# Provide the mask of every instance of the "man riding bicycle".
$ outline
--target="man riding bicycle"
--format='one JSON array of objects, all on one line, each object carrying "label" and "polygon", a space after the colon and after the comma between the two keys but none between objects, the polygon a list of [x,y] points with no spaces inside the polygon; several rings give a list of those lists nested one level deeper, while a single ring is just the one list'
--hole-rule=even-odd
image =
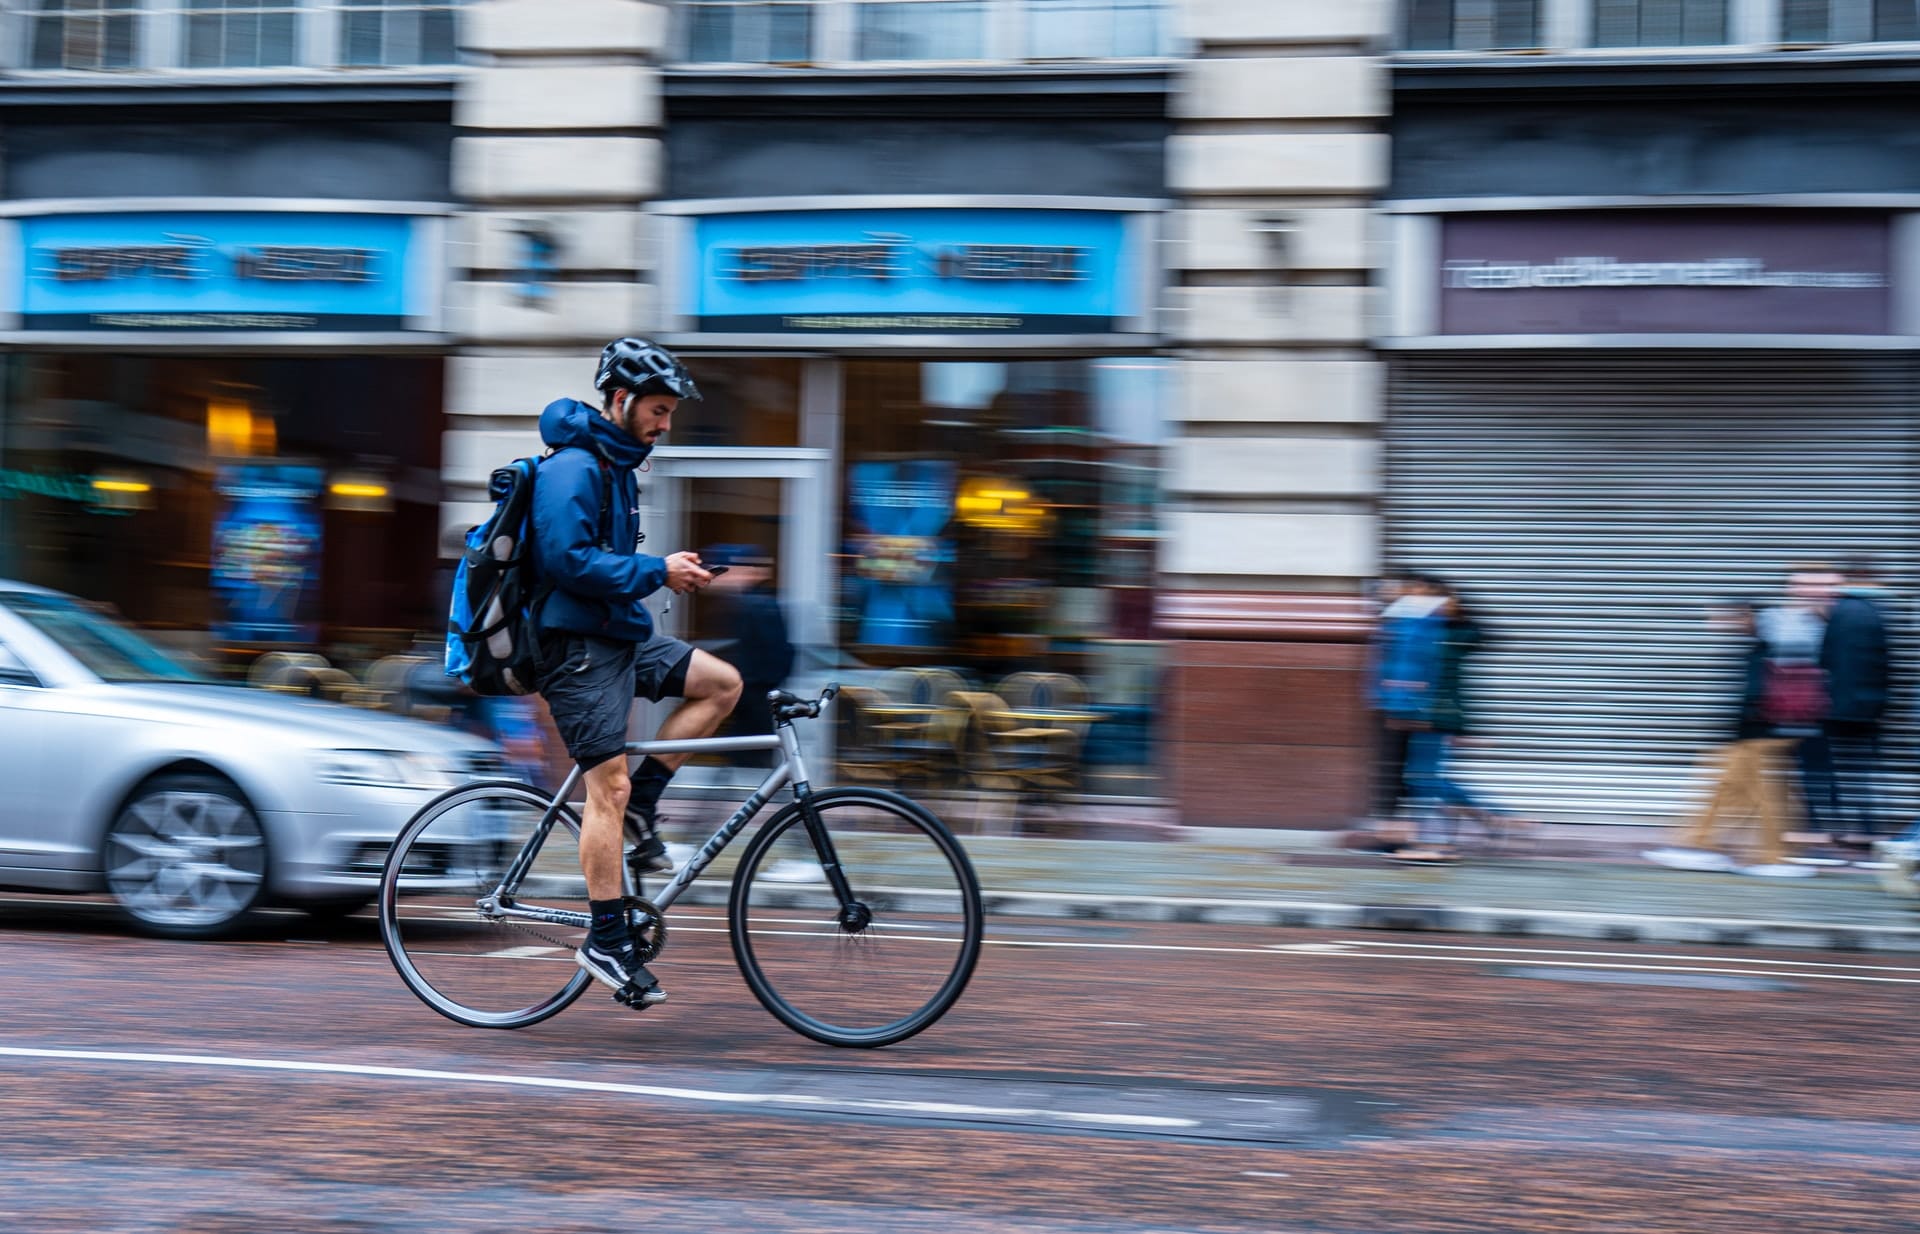
[{"label": "man riding bicycle", "polygon": [[733,711],[743,686],[739,673],[724,660],[656,631],[643,600],[663,586],[677,594],[699,590],[714,580],[696,552],[675,552],[661,559],[638,551],[638,488],[635,471],[666,432],[681,400],[701,397],[685,366],[673,354],[645,339],[625,336],[604,348],[594,383],[603,401],[597,409],[572,399],[555,400],[540,415],[541,438],[554,452],[540,464],[534,485],[531,541],[533,576],[553,589],[538,611],[539,687],[569,754],[580,765],[587,791],[578,846],[593,919],[588,937],[576,954],[579,965],[637,1008],[664,1001],[667,996],[638,958],[623,906],[623,833],[635,842],[626,860],[637,875],[673,868],[657,829],[657,802],[686,755],[648,756],[630,776],[624,754],[633,699],[685,699],[659,726],[657,740],[682,740],[712,735]]}]

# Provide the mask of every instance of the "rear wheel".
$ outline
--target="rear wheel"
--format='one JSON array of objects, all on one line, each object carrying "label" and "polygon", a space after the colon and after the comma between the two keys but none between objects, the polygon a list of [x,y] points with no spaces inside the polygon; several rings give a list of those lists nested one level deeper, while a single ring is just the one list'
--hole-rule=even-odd
[{"label": "rear wheel", "polygon": [[573,1003],[592,979],[576,965],[575,951],[584,938],[588,903],[579,861],[577,815],[563,803],[514,899],[520,909],[580,914],[580,925],[505,917],[491,903],[504,877],[549,808],[549,797],[526,785],[492,782],[456,788],[429,803],[403,828],[386,862],[379,891],[379,923],[384,946],[401,977],[417,996],[444,1016],[475,1027],[516,1028],[543,1021]]},{"label": "rear wheel", "polygon": [[261,898],[267,880],[267,842],[259,819],[231,781],[205,773],[173,773],[157,776],[141,785],[110,824],[103,843],[102,866],[109,892],[140,928],[158,935],[183,938],[215,937],[232,931]]},{"label": "rear wheel", "polygon": [[831,884],[801,802],[787,806],[756,834],[741,857],[730,896],[729,921],[736,960],[751,991],[774,1016],[799,1033],[828,1044],[853,1047],[885,1046],[911,1037],[937,1021],[960,997],[977,963],[984,927],[978,882],[964,850],[938,818],[908,799],[879,790],[848,788],[827,791],[809,799],[821,834],[844,873],[850,897],[845,903]]}]

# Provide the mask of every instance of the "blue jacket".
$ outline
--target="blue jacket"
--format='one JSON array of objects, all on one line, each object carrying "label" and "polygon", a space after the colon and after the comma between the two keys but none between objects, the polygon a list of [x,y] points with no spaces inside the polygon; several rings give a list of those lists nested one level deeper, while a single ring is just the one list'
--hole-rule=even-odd
[{"label": "blue jacket", "polygon": [[1439,601],[1431,597],[1406,597],[1392,605],[1383,613],[1378,627],[1373,700],[1377,709],[1390,719],[1431,724],[1436,715],[1443,643],[1447,632],[1447,620],[1438,611]]},{"label": "blue jacket", "polygon": [[[642,643],[653,635],[652,617],[641,601],[666,584],[667,572],[664,559],[638,552],[638,486],[634,471],[651,451],[584,403],[563,398],[547,406],[540,418],[541,439],[557,452],[541,461],[536,474],[532,509],[531,562],[536,579],[555,588],[538,614],[539,628]],[[608,479],[613,483],[605,547],[601,547],[603,488]]]}]

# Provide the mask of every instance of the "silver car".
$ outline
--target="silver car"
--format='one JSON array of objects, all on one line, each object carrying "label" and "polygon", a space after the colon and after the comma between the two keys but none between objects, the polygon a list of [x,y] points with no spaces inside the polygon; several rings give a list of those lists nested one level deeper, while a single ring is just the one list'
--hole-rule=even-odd
[{"label": "silver car", "polygon": [[179,938],[212,936],[232,928],[250,909],[268,903],[291,904],[321,916],[351,912],[371,901],[387,849],[405,821],[432,796],[456,784],[499,773],[498,749],[479,738],[404,718],[207,680],[127,626],[68,595],[0,580],[0,887],[53,892],[109,892],[139,926]]}]

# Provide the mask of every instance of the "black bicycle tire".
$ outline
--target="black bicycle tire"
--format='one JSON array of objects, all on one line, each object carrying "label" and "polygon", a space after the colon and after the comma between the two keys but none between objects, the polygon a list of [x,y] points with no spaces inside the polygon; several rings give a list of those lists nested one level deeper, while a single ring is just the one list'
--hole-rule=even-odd
[{"label": "black bicycle tire", "polygon": [[[404,867],[404,853],[423,831],[461,799],[512,792],[516,799],[545,809],[552,796],[528,784],[512,781],[482,781],[466,784],[444,792],[417,811],[397,836],[383,868],[378,897],[378,922],[383,945],[391,963],[411,993],[442,1016],[474,1028],[516,1029],[539,1023],[566,1009],[583,994],[593,978],[578,967],[555,997],[507,1016],[472,1011],[435,988],[405,956],[405,947],[397,929],[399,873]],[[562,810],[571,815],[571,808],[563,805]]]},{"label": "black bicycle tire", "polygon": [[740,858],[731,887],[728,910],[729,935],[736,963],[748,988],[767,1011],[792,1030],[821,1043],[847,1048],[878,1048],[901,1042],[932,1026],[960,999],[977,965],[984,937],[984,911],[978,879],[970,860],[955,836],[936,815],[910,798],[886,790],[862,787],[828,789],[810,798],[816,811],[847,801],[880,804],[897,811],[921,825],[948,858],[963,887],[965,915],[961,960],[938,992],[914,1014],[879,1029],[850,1032],[837,1030],[799,1011],[781,998],[755,960],[744,921],[753,872],[774,842],[793,825],[804,825],[800,803],[790,803],[759,828]]}]

